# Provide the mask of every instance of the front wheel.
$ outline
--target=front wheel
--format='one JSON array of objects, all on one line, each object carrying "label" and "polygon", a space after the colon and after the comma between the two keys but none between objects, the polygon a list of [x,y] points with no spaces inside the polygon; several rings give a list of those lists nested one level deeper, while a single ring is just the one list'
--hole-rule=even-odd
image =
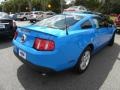
[{"label": "front wheel", "polygon": [[76,72],[77,70],[77,73],[81,73],[85,71],[87,68],[90,62],[91,58],[91,47],[90,49],[89,47],[85,49],[81,55],[76,66],[75,67]]}]

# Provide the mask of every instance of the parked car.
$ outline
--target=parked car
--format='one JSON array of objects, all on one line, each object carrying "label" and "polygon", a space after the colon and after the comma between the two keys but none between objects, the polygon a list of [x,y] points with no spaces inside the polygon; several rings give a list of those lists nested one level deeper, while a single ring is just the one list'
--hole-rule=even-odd
[{"label": "parked car", "polygon": [[14,52],[17,57],[24,63],[30,66],[40,68],[38,69],[42,72],[56,71],[60,71],[68,69],[73,68],[79,73],[80,73],[84,72],[87,68],[91,60],[91,55],[95,54],[96,52],[106,45],[112,46],[114,43],[115,31],[116,29],[114,25],[109,24],[109,22],[105,19],[104,21],[101,16],[93,14],[86,14],[72,13],[70,14],[62,14],[51,17],[38,22],[30,26],[20,27],[17,30],[13,40],[14,48]]},{"label": "parked car", "polygon": [[9,14],[9,15],[12,19],[15,14],[12,14],[13,13]]},{"label": "parked car", "polygon": [[8,14],[4,12],[0,12],[0,36],[5,36],[10,37],[8,36],[13,37],[17,27],[15,21],[12,20]]},{"label": "parked car", "polygon": [[29,19],[31,23],[35,23],[34,22],[42,20],[46,18],[51,17],[57,14],[53,13],[55,12],[49,11],[45,12],[41,11],[35,11],[33,12],[32,12]]},{"label": "parked car", "polygon": [[[44,12],[42,15],[42,19],[48,18],[53,16],[57,14],[51,11],[47,11],[49,12]],[[39,20],[39,19],[38,18],[38,20]]]},{"label": "parked car", "polygon": [[10,16],[12,19],[16,21],[17,19],[18,21],[17,17],[18,13],[15,13],[12,17]]},{"label": "parked car", "polygon": [[64,9],[64,12],[76,12],[87,11],[87,7],[86,9],[84,6],[74,6],[70,7],[66,9]]},{"label": "parked car", "polygon": [[43,11],[32,11],[29,17],[29,21],[32,23],[37,21],[37,20],[42,18]]},{"label": "parked car", "polygon": [[115,20],[115,24],[117,28],[117,32],[120,32],[120,14]]},{"label": "parked car", "polygon": [[17,14],[17,20],[21,20],[24,21],[28,20],[29,16],[30,16],[30,12],[21,12]]}]

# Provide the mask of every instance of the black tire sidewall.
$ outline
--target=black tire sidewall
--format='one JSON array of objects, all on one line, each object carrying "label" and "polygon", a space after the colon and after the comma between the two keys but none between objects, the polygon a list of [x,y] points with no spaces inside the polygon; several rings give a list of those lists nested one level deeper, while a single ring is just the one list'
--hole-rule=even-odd
[{"label": "black tire sidewall", "polygon": [[115,33],[114,33],[109,43],[109,46],[113,46],[115,38]]},{"label": "black tire sidewall", "polygon": [[25,21],[28,19],[25,17],[22,19]]},{"label": "black tire sidewall", "polygon": [[[91,49],[92,48],[88,47],[87,48],[86,47],[80,56],[77,63],[75,67],[75,71],[78,73],[83,73],[85,70],[86,72],[86,70],[88,67],[90,63],[91,59]],[[82,57],[86,51],[90,50],[88,51],[90,51],[90,60],[87,67],[83,70],[80,68],[80,64],[82,63],[81,58],[82,60]]]}]

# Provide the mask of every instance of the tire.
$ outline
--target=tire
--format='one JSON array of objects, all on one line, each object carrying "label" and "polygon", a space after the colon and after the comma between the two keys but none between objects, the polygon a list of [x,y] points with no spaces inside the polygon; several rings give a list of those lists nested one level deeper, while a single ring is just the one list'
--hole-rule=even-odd
[{"label": "tire", "polygon": [[27,18],[25,17],[24,16],[23,21],[27,21]]},{"label": "tire", "polygon": [[35,20],[30,20],[30,23],[35,23],[37,21]]},{"label": "tire", "polygon": [[33,23],[32,19],[31,21],[30,19],[30,23]]},{"label": "tire", "polygon": [[[91,60],[91,48],[90,47],[88,47],[83,51],[83,53],[80,55],[80,57],[79,57],[78,61],[75,67],[75,71],[80,74],[83,73],[84,71],[86,71],[87,68],[87,69]],[[86,60],[88,58],[88,60]],[[85,59],[86,58],[86,59]],[[85,65],[85,66],[84,66]]]},{"label": "tire", "polygon": [[120,34],[120,29],[117,29],[116,33]]},{"label": "tire", "polygon": [[108,46],[113,46],[115,37],[115,33],[114,33],[110,41],[109,42]]}]

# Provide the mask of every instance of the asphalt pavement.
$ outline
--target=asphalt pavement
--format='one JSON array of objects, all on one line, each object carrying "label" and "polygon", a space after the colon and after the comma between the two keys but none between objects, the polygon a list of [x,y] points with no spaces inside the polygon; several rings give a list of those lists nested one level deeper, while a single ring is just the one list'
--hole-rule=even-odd
[{"label": "asphalt pavement", "polygon": [[[71,71],[67,71],[53,74],[49,74],[45,76],[41,75],[41,73],[35,71],[30,69],[27,67],[16,58],[13,53],[12,41],[5,38],[1,38],[0,43],[0,90],[120,90],[120,35],[117,34],[115,38],[115,43],[113,47],[106,46],[106,47],[102,49],[102,50],[92,57],[92,60],[89,67],[86,71],[86,72],[80,75],[78,75]],[[28,22],[17,22],[17,25],[21,26],[31,24]]]}]

